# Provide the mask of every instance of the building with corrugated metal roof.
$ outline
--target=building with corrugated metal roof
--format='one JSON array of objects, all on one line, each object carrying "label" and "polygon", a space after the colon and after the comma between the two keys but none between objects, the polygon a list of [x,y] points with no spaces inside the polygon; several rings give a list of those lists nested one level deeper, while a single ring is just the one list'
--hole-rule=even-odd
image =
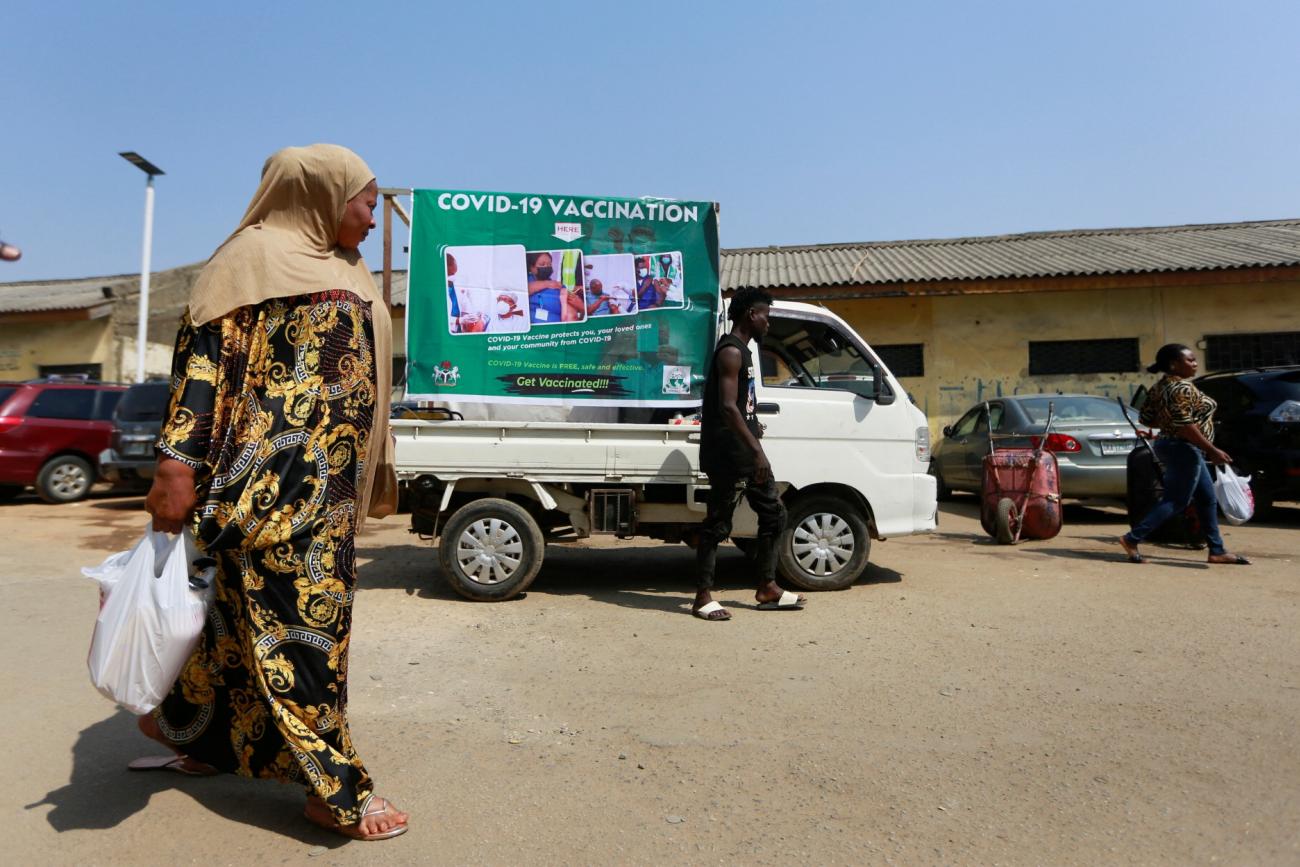
[{"label": "building with corrugated metal roof", "polygon": [[[1152,378],[1143,369],[1163,342],[1196,344],[1207,370],[1300,361],[1300,219],[1223,224],[1043,232],[985,237],[732,249],[722,250],[722,288],[728,293],[745,286],[761,287],[780,297],[823,304],[849,321],[871,344],[938,428],[981,399],[1002,394],[1076,391],[1124,397]],[[19,378],[80,362],[101,364],[104,378],[126,378],[133,370],[138,277],[116,277],[0,285],[0,378]],[[159,272],[152,277],[148,372],[165,374],[176,326],[200,264]],[[404,347],[406,273],[393,272],[395,347]]]},{"label": "building with corrugated metal roof", "polygon": [[[133,378],[136,366],[135,339],[139,285],[139,275],[118,275],[68,280],[26,281],[0,284],[0,380],[19,380],[57,374],[86,374],[95,379],[118,381]],[[179,308],[174,302],[169,309],[168,299],[188,297],[190,282],[201,266],[193,265],[153,274],[151,321],[145,368],[150,375],[168,374]]]},{"label": "building with corrugated metal roof", "polygon": [[722,259],[722,282],[725,293],[747,286],[764,288],[778,297],[823,304],[849,321],[873,346],[927,414],[936,430],[980,400],[1003,394],[1077,392],[1126,397],[1153,378],[1144,369],[1163,343],[1176,342],[1197,346],[1204,370],[1300,362],[1300,219],[1222,224],[1043,232],[985,237],[725,250]]}]

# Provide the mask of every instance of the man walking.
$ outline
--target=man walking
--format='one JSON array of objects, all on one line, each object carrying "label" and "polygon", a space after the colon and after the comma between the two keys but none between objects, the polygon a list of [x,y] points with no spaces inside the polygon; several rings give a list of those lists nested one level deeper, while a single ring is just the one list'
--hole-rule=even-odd
[{"label": "man walking", "polygon": [[775,582],[776,541],[785,524],[786,513],[779,496],[769,462],[760,443],[762,428],[756,417],[755,367],[748,346],[752,339],[761,342],[767,331],[771,296],[760,289],[742,288],[732,297],[728,315],[733,324],[730,332],[719,340],[707,375],[701,424],[700,463],[710,482],[707,517],[700,534],[697,550],[698,591],[693,606],[694,616],[713,621],[730,620],[731,614],[711,597],[718,545],[730,536],[733,513],[743,495],[758,517],[758,537],[755,543],[755,561],[759,580],[756,596],[760,610],[799,610],[806,600],[802,596],[782,590]]}]

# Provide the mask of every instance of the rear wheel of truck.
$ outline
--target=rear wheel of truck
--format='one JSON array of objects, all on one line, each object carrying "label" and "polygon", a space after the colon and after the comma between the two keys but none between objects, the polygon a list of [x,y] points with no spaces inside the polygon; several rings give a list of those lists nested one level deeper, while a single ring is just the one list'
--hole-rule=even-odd
[{"label": "rear wheel of truck", "polygon": [[871,541],[865,516],[857,506],[835,496],[812,496],[795,502],[789,512],[787,525],[777,542],[778,568],[783,577],[800,589],[815,591],[845,589],[854,583],[867,566]]},{"label": "rear wheel of truck", "polygon": [[545,545],[540,526],[525,509],[507,499],[487,498],[472,502],[455,512],[442,529],[439,547],[439,558],[444,576],[455,591],[466,598],[477,601],[503,601],[518,595],[532,583],[541,566]]}]

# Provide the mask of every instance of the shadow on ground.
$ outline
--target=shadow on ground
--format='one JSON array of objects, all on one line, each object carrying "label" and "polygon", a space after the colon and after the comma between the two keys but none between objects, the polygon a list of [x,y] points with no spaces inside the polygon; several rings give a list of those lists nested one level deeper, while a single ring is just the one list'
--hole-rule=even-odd
[{"label": "shadow on ground", "polygon": [[[558,595],[585,595],[593,599],[634,608],[672,611],[683,607],[695,590],[695,553],[686,545],[670,545],[606,548],[599,549],[553,544],[547,547],[543,566],[528,593]],[[362,547],[359,553],[360,589],[396,589],[424,599],[461,600],[442,577],[436,547],[426,543]],[[750,560],[738,550],[728,545],[719,548],[715,585],[720,591],[753,590],[755,583]],[[871,563],[857,584],[899,583],[904,577],[894,570]]]},{"label": "shadow on ground", "polygon": [[299,787],[262,780],[250,780],[228,775],[206,778],[194,778],[164,771],[137,773],[126,770],[126,763],[137,757],[164,753],[164,749],[140,736],[133,715],[121,709],[115,714],[82,730],[72,748],[73,764],[69,782],[24,808],[30,810],[51,807],[46,819],[56,832],[111,829],[146,809],[153,795],[168,789],[180,789],[209,811],[230,821],[267,830],[310,845],[342,846],[347,840],[310,824],[302,817],[305,795]]}]

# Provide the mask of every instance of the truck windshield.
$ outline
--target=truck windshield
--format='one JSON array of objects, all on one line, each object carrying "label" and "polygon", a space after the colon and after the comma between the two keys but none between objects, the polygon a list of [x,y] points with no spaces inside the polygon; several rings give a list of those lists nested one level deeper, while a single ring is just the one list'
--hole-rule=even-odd
[{"label": "truck windshield", "polygon": [[773,317],[761,350],[761,368],[764,386],[823,388],[851,390],[849,384],[874,381],[872,365],[848,339],[829,324],[813,321],[780,317]]}]

